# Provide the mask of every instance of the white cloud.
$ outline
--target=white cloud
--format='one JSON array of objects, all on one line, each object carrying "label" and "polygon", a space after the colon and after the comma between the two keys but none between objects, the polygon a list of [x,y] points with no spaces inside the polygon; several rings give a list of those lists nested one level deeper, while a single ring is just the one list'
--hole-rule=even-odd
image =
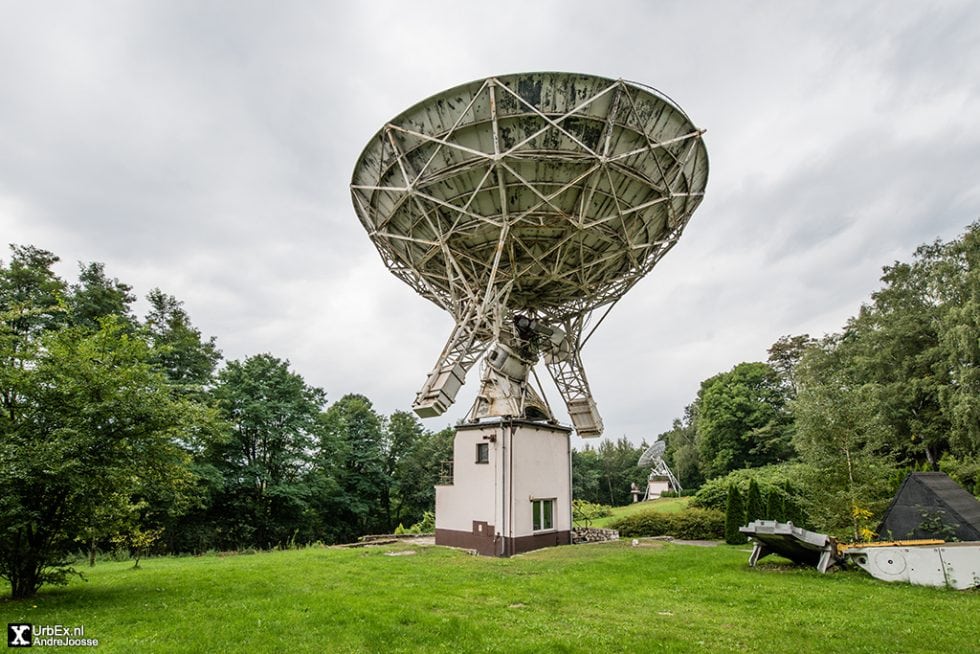
[{"label": "white cloud", "polygon": [[[878,284],[879,269],[936,237],[952,238],[980,214],[980,9],[968,1],[928,5],[911,2],[824,3],[810,7],[781,2],[701,3],[635,1],[602,7],[587,2],[498,2],[492,7],[445,2],[321,4],[83,3],[6,5],[0,17],[0,242],[34,243],[64,257],[63,275],[74,275],[76,260],[97,260],[142,295],[156,285],[184,300],[194,322],[233,359],[270,350],[334,398],[361,391],[386,412],[408,407],[450,332],[450,319],[388,274],[351,209],[347,186],[356,157],[385,120],[443,88],[491,74],[543,69],[579,71],[646,82],[674,97],[706,134],[712,168],[705,200],[678,246],[611,313],[583,354],[609,437],[649,438],[666,428],[693,397],[701,380],[740,361],[763,359],[766,347],[783,334],[836,330]],[[436,428],[463,415],[478,386],[475,370],[451,415],[426,422]]]}]

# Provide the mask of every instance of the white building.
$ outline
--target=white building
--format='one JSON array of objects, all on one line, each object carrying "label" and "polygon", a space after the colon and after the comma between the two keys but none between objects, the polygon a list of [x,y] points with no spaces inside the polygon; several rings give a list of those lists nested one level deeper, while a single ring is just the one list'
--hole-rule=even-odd
[{"label": "white building", "polygon": [[483,555],[506,556],[544,547],[570,543],[572,522],[571,507],[571,449],[569,428],[518,419],[497,419],[458,426],[454,442],[453,477],[451,484],[436,486],[436,544],[473,549]]},{"label": "white building", "polygon": [[645,499],[650,500],[659,499],[663,492],[678,490],[673,487],[669,478],[664,475],[651,474],[648,479],[648,485]]}]

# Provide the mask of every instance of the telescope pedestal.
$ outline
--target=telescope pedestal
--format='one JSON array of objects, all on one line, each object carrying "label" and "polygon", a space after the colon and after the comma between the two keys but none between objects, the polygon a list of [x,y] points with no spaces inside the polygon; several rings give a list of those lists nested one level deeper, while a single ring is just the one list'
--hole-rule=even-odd
[{"label": "telescope pedestal", "polygon": [[472,549],[483,555],[504,556],[571,542],[571,461],[570,428],[540,422],[503,418],[458,426],[454,442],[453,473],[450,483],[436,486],[436,544]]}]

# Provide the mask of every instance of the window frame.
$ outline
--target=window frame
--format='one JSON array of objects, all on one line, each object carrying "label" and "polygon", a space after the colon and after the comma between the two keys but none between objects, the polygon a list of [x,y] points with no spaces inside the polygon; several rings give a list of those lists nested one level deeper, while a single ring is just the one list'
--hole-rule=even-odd
[{"label": "window frame", "polygon": [[557,498],[534,498],[531,500],[532,508],[532,532],[537,533],[555,531],[554,521]]},{"label": "window frame", "polygon": [[489,464],[489,442],[476,442],[475,464]]}]

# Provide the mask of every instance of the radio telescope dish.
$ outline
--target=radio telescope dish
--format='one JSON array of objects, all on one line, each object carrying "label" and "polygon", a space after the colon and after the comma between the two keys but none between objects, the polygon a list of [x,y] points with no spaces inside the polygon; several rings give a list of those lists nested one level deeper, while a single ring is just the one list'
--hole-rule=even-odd
[{"label": "radio telescope dish", "polygon": [[357,215],[392,273],[453,316],[456,325],[412,407],[421,417],[440,415],[451,405],[471,366],[487,351],[480,392],[469,417],[506,416],[553,420],[550,408],[527,383],[535,363],[542,356],[580,436],[599,436],[603,430],[579,353],[595,326],[589,322],[594,310],[612,307],[675,243],[703,196],[709,166],[701,133],[679,107],[656,90],[629,82],[579,74],[540,72],[493,77],[457,86],[423,101],[388,122],[366,146],[355,167],[350,188]]},{"label": "radio telescope dish", "polygon": [[650,467],[656,465],[656,463],[662,461],[662,457],[665,451],[666,445],[664,441],[658,440],[643,453],[637,463],[638,467]]},{"label": "radio telescope dish", "polygon": [[[644,501],[651,498],[651,493],[658,481],[665,480],[669,486],[671,490],[678,492],[682,490],[681,484],[663,458],[666,447],[666,441],[658,440],[651,445],[638,459],[637,467],[652,468],[648,478],[647,490],[644,497]],[[658,490],[655,496],[659,496]]]}]

